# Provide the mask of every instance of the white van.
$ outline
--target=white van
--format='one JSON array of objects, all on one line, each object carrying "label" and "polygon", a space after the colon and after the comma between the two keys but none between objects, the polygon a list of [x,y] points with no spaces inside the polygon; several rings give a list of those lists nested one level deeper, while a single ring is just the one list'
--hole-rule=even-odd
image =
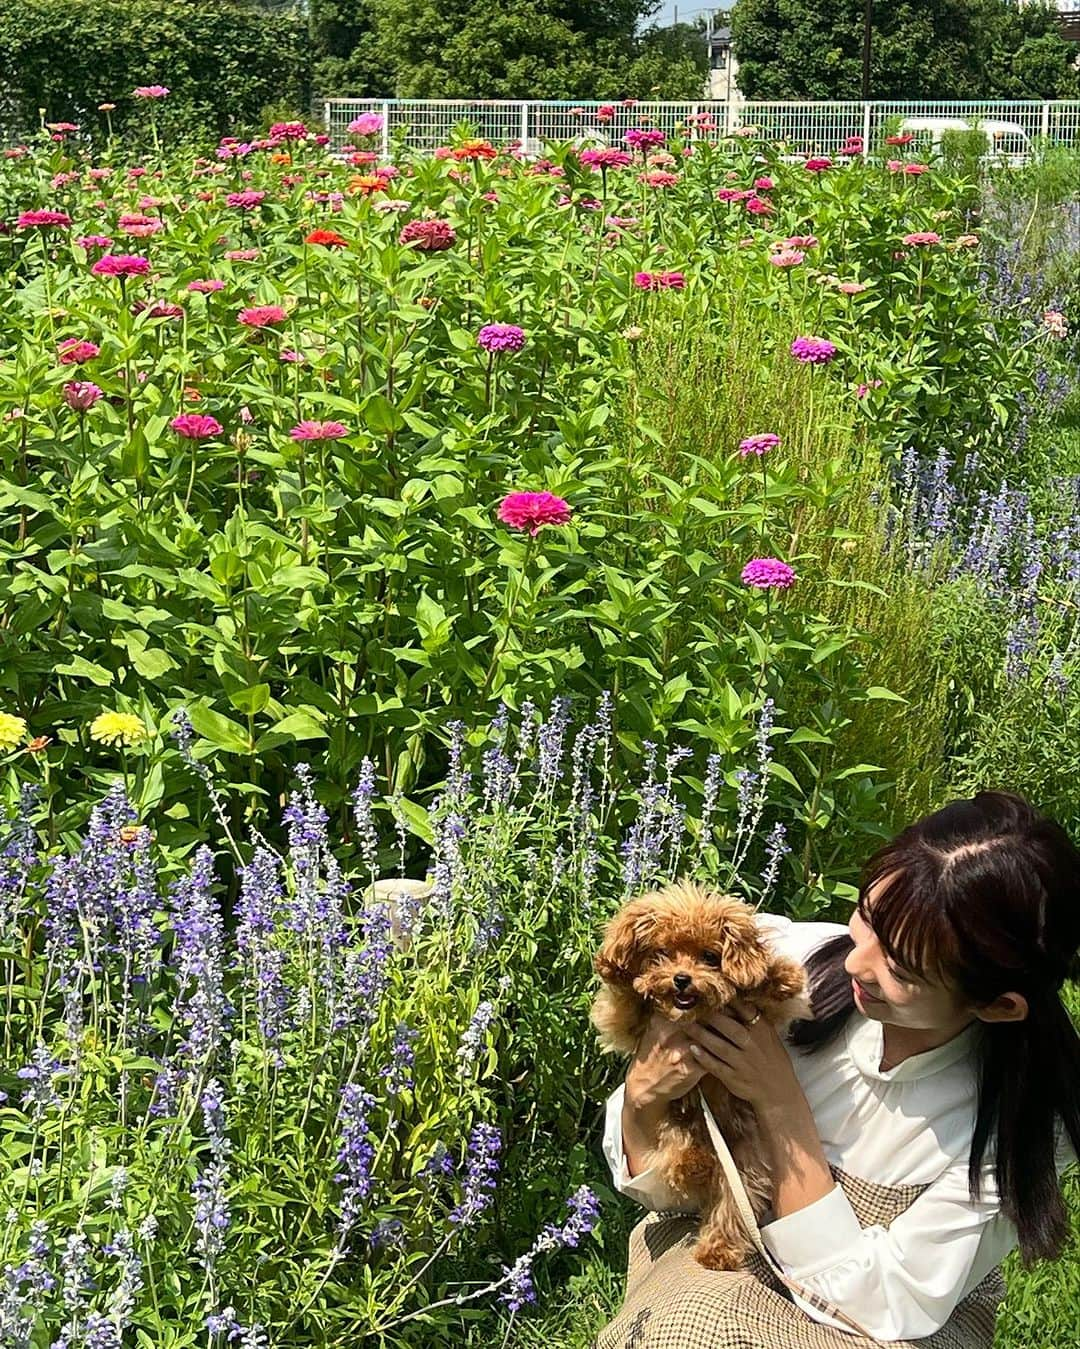
[{"label": "white van", "polygon": [[[1024,128],[1016,122],[980,118],[975,120],[975,128],[984,132],[991,144],[984,158],[995,163],[1017,168],[1026,164],[1032,149],[1030,138]],[[902,134],[913,133],[915,137],[914,145],[919,145],[936,154],[941,152],[942,133],[951,130],[972,130],[972,121],[963,117],[947,116],[913,116],[903,119],[900,129]]]}]

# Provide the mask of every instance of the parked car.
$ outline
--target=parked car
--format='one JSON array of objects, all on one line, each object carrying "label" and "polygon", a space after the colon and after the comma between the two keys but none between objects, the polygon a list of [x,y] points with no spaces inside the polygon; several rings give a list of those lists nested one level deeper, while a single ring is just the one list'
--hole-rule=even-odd
[{"label": "parked car", "polygon": [[[1013,167],[1019,167],[1026,163],[1032,149],[1030,137],[1022,126],[1015,122],[991,119],[976,119],[974,125],[988,137],[989,147],[984,158]],[[901,133],[914,133],[916,144],[935,154],[940,154],[943,132],[953,130],[963,131],[972,129],[972,120],[960,117],[911,116],[901,122]]]}]

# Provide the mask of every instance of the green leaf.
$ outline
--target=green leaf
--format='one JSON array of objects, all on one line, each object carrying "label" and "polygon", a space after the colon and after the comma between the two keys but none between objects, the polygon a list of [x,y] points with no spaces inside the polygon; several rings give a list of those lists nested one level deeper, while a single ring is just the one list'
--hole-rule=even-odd
[{"label": "green leaf", "polygon": [[239,724],[203,705],[197,704],[189,709],[190,721],[197,734],[227,752],[246,754],[251,753],[253,748],[246,729]]},{"label": "green leaf", "polygon": [[88,679],[97,686],[104,687],[111,685],[114,679],[114,674],[102,666],[87,660],[81,656],[75,654],[68,663],[58,664],[54,667],[56,673],[63,674],[68,674],[76,678]]},{"label": "green leaf", "polygon": [[259,740],[256,749],[270,748],[284,740],[305,740],[328,737],[328,733],[313,711],[305,710],[298,710],[286,716],[267,731]]},{"label": "green leaf", "polygon": [[376,434],[384,435],[400,430],[405,424],[404,418],[382,394],[374,394],[367,399],[363,411],[363,416],[366,426]]},{"label": "green leaf", "polygon": [[159,648],[152,648],[137,652],[131,652],[132,663],[138,674],[147,679],[156,680],[169,671],[178,668],[176,663],[168,653]]},{"label": "green leaf", "polygon": [[270,685],[263,683],[258,683],[247,687],[234,690],[228,693],[229,700],[233,707],[246,715],[254,716],[263,711],[270,699]]},{"label": "green leaf", "polygon": [[893,701],[907,705],[909,700],[898,694],[882,686],[871,686],[865,690],[865,697],[870,700],[886,700]]},{"label": "green leaf", "polygon": [[435,841],[434,832],[431,825],[428,813],[423,806],[403,797],[397,801],[397,807],[410,833],[420,838],[426,843],[433,846]]}]

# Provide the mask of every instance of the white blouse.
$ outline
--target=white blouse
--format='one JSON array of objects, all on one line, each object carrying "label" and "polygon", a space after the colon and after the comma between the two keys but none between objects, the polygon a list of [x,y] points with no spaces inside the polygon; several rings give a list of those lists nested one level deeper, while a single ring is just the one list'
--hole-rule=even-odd
[{"label": "white blouse", "polygon": [[[762,1220],[763,1243],[788,1275],[825,1297],[880,1340],[918,1339],[943,1327],[958,1302],[979,1284],[1016,1244],[1016,1228],[1000,1211],[991,1148],[984,1156],[981,1200],[976,1203],[969,1197],[968,1162],[976,1112],[977,1077],[974,1051],[984,1026],[978,1020],[945,1044],[882,1071],[883,1026],[855,1011],[843,1032],[831,1045],[808,1056],[791,1048],[792,1061],[816,1124],[827,1160],[850,1175],[884,1185],[926,1184],[928,1188],[891,1225],[862,1228],[841,1186],[786,1217]],[[621,1120],[624,1090],[621,1085],[608,1099],[603,1147],[617,1190],[653,1210],[685,1209],[685,1200],[650,1168],[631,1178],[623,1150]],[[822,942],[848,930],[843,925],[817,922],[796,923],[778,915],[758,914],[759,927],[774,951],[802,962]],[[795,1301],[811,1318],[842,1330],[848,1328],[795,1294]],[[1064,1135],[1058,1150],[1058,1172],[1076,1158]]]}]

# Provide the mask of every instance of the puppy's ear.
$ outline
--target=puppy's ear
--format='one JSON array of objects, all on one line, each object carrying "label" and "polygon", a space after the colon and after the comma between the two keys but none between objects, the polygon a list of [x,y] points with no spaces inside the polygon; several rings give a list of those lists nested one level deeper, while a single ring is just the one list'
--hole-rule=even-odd
[{"label": "puppy's ear", "polygon": [[766,975],[755,995],[760,1001],[777,1005],[804,994],[806,983],[806,976],[804,968],[788,957],[774,956],[769,959]]},{"label": "puppy's ear", "polygon": [[607,982],[619,984],[630,984],[637,975],[643,957],[645,944],[657,927],[658,917],[647,898],[632,901],[623,907],[607,924],[601,946],[594,959],[594,967],[598,975]]},{"label": "puppy's ear", "polygon": [[733,933],[725,936],[721,951],[721,971],[741,991],[748,991],[757,987],[767,979],[769,967],[768,955],[756,937],[748,937],[744,934]]}]

